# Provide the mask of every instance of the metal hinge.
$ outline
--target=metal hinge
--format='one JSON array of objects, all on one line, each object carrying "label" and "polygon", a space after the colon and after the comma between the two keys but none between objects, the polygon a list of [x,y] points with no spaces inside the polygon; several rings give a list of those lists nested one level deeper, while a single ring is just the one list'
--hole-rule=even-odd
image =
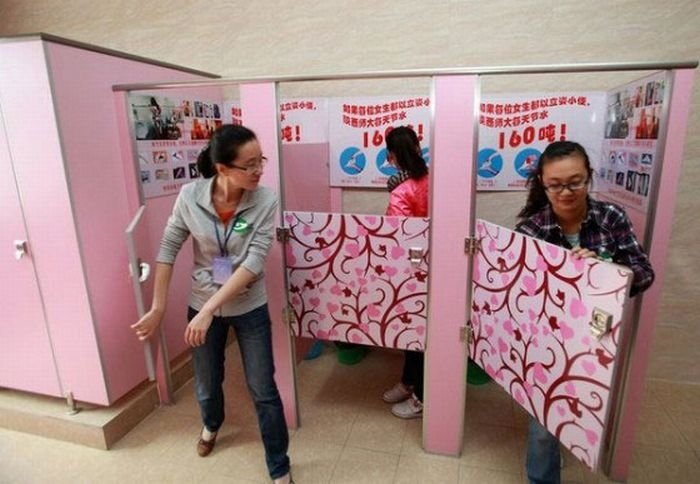
[{"label": "metal hinge", "polygon": [[474,236],[465,238],[465,253],[470,255],[474,255],[480,250],[480,246],[481,240]]},{"label": "metal hinge", "polygon": [[276,228],[276,239],[281,242],[286,242],[289,240],[290,236],[290,229],[288,228],[283,227],[280,227]]},{"label": "metal hinge", "polygon": [[471,322],[469,321],[466,326],[460,327],[460,341],[469,344],[471,344],[473,337]]},{"label": "metal hinge", "polygon": [[285,323],[289,326],[291,326],[296,323],[296,319],[293,308],[291,306],[287,305],[282,310],[282,318]]}]

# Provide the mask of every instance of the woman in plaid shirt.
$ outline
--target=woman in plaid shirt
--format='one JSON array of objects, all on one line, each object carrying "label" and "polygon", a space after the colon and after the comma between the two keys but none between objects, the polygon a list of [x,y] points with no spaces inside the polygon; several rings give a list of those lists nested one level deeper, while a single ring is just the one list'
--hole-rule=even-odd
[{"label": "woman in plaid shirt", "polygon": [[[518,215],[519,220],[516,231],[572,250],[579,257],[596,257],[629,267],[634,273],[631,291],[631,297],[647,289],[653,283],[654,275],[648,257],[635,237],[631,224],[624,210],[613,203],[596,201],[588,193],[593,173],[588,156],[580,144],[570,141],[558,141],[550,144],[542,154],[536,167],[528,179],[529,192],[526,204]],[[560,457],[559,442],[535,420],[530,418],[526,464],[528,479],[531,483],[560,483]]]}]

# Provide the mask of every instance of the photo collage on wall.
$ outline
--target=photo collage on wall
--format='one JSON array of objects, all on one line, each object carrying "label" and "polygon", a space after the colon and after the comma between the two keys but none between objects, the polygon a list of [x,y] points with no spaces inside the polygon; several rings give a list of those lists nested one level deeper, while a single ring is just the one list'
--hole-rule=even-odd
[{"label": "photo collage on wall", "polygon": [[213,133],[222,123],[222,111],[219,103],[198,100],[138,94],[131,94],[129,99],[138,155],[141,183],[145,199],[177,193],[182,185],[199,177],[196,161],[200,152],[208,142]]},{"label": "photo collage on wall", "polygon": [[657,161],[657,148],[660,126],[663,113],[663,100],[665,88],[665,78],[663,74],[657,74],[628,84],[609,93],[607,103],[605,133],[602,156],[597,175],[599,183],[607,188],[608,194],[617,201],[627,206],[645,211],[647,207],[654,166]]}]

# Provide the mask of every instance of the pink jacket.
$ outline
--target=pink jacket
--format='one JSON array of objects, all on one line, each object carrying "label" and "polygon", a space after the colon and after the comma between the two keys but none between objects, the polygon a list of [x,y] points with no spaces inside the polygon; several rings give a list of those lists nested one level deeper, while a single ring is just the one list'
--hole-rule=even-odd
[{"label": "pink jacket", "polygon": [[428,217],[428,200],[429,176],[426,175],[417,180],[409,178],[396,187],[390,194],[390,200],[386,211],[386,215],[393,216],[403,216],[424,217]]}]

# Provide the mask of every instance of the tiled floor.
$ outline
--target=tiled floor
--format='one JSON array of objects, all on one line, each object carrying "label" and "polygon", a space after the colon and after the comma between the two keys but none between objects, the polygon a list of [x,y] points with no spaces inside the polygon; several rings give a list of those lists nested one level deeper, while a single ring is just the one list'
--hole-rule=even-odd
[{"label": "tiled floor", "polygon": [[[339,365],[331,346],[327,346],[319,359],[302,362],[298,371],[302,427],[291,433],[290,453],[296,483],[523,483],[526,415],[495,385],[469,386],[467,394],[469,411],[466,416],[464,450],[461,457],[455,458],[425,454],[420,447],[421,420],[403,421],[392,416],[387,405],[380,400],[381,391],[398,377],[402,360],[399,353],[373,350],[358,366]],[[228,361],[229,374],[226,383],[228,417],[213,454],[203,460],[196,455],[195,444],[200,425],[191,382],[178,392],[176,405],[158,409],[108,452],[63,442],[0,429],[0,483],[174,483],[219,482],[235,483],[268,482],[255,416],[242,379],[236,346],[232,344]],[[700,482],[700,386],[650,381],[646,392],[629,482],[670,484]],[[563,481],[584,483],[609,482],[604,477],[592,474],[569,457],[563,472]]]}]

